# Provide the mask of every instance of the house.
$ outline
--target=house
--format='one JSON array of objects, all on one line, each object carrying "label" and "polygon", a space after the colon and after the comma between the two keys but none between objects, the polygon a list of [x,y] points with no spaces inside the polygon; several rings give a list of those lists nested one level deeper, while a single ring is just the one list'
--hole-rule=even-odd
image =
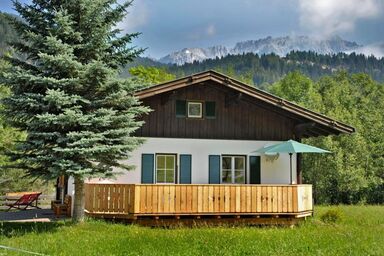
[{"label": "house", "polygon": [[177,216],[190,216],[194,217],[211,216],[274,216],[303,217],[312,213],[312,186],[302,184],[300,162],[300,155],[293,155],[293,174],[291,179],[288,154],[272,155],[260,155],[254,152],[260,148],[291,139],[299,140],[303,138],[354,133],[353,127],[307,109],[214,71],[207,71],[157,85],[139,91],[135,94],[142,102],[153,110],[149,115],[143,117],[145,124],[138,130],[136,135],[145,138],[145,143],[133,152],[127,163],[134,165],[135,169],[118,176],[115,180],[90,180],[86,188],[86,209],[89,214],[106,217],[110,216],[136,219],[145,216]]}]

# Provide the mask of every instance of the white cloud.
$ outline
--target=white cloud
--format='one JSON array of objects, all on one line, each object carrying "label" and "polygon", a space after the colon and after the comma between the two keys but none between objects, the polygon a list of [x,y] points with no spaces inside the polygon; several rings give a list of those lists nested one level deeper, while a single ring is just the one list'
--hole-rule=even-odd
[{"label": "white cloud", "polygon": [[140,32],[139,30],[142,26],[147,24],[149,20],[149,9],[145,2],[142,0],[137,0],[132,3],[132,5],[127,9],[128,13],[125,17],[123,21],[117,26],[125,31],[123,32]]},{"label": "white cloud", "polygon": [[205,31],[207,36],[212,36],[216,34],[216,29],[214,25],[213,24],[209,24],[211,25],[208,25]]},{"label": "white cloud", "polygon": [[299,0],[300,20],[301,26],[309,30],[314,34],[325,36],[328,36],[343,32],[351,31],[354,29],[356,21],[360,19],[364,19],[375,18],[381,13],[383,5],[382,0]]},{"label": "white cloud", "polygon": [[188,31],[187,39],[196,41],[212,37],[216,35],[216,26],[213,24],[207,24],[207,25],[203,27],[199,27],[189,32]]}]

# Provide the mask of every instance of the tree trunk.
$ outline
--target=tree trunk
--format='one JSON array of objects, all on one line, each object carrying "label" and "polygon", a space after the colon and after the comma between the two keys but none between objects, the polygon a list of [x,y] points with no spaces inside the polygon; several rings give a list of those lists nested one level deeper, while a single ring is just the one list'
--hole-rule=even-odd
[{"label": "tree trunk", "polygon": [[80,222],[84,221],[84,213],[85,201],[85,197],[84,180],[78,177],[74,177],[74,184],[75,188],[74,199],[73,220],[79,222]]}]

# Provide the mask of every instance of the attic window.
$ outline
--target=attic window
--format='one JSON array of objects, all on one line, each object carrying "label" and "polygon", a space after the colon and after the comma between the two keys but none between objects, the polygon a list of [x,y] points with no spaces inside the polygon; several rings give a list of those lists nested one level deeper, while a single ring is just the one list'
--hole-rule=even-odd
[{"label": "attic window", "polygon": [[188,102],[188,118],[202,118],[202,102]]}]

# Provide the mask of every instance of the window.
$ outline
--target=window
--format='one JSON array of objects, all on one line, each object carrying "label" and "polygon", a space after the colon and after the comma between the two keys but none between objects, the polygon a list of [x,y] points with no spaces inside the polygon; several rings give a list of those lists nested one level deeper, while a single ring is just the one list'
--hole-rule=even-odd
[{"label": "window", "polygon": [[175,183],[176,157],[175,155],[171,155],[159,154],[157,155],[156,156],[156,183]]},{"label": "window", "polygon": [[202,103],[200,102],[188,102],[188,118],[202,118]]},{"label": "window", "polygon": [[208,119],[214,119],[216,117],[216,113],[215,102],[212,102],[208,101],[206,102],[205,103],[205,117]]},{"label": "window", "polygon": [[245,182],[245,157],[243,156],[223,156],[222,159],[221,179],[221,183],[238,184],[244,184]]},{"label": "window", "polygon": [[180,117],[182,118],[186,116],[186,101],[182,100],[176,100],[176,107],[175,105],[176,111],[176,117]]}]

